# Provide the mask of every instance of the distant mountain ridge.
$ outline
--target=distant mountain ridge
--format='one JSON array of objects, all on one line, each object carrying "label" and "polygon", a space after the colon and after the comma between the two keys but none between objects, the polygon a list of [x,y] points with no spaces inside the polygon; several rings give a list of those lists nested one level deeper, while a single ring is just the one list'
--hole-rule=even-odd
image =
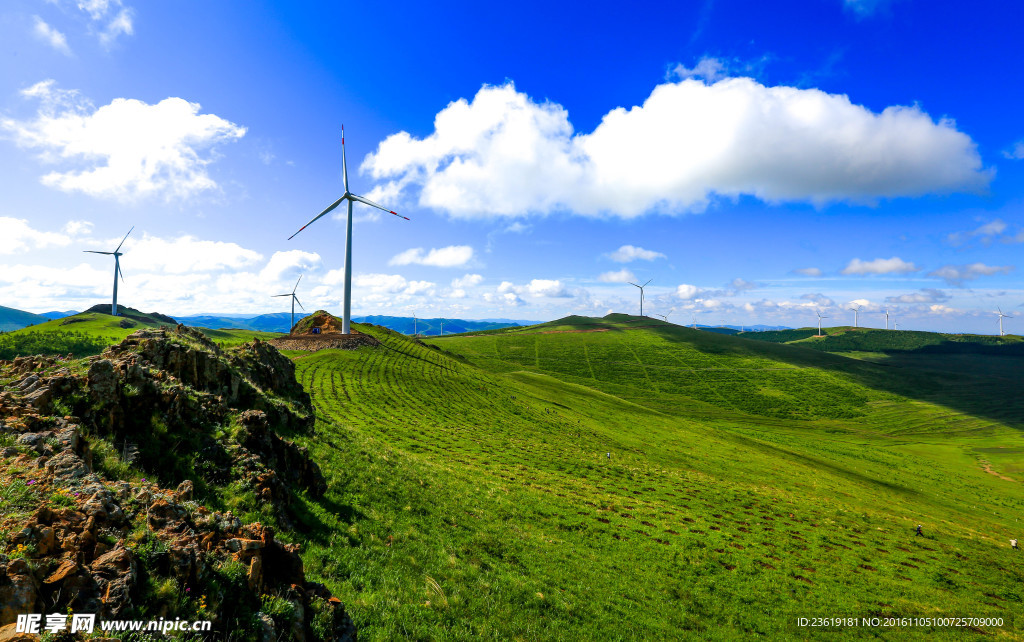
[{"label": "distant mountain ridge", "polygon": [[32,325],[45,322],[49,320],[46,316],[36,314],[3,306],[0,306],[0,332],[7,332],[17,330]]}]

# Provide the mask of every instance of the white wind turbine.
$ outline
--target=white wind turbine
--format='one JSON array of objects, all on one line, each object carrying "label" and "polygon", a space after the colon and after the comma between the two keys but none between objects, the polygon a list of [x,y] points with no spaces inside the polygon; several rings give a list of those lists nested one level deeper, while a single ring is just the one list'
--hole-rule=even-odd
[{"label": "white wind turbine", "polygon": [[644,289],[653,279],[649,279],[648,281],[641,286],[635,283],[630,282],[630,284],[640,289],[640,316],[644,316],[643,313]]},{"label": "white wind turbine", "polygon": [[1001,308],[997,308],[997,313],[999,317],[999,330],[1000,336],[1005,336],[1003,329],[1003,318],[1013,318],[1012,315],[1007,315],[1001,312]]},{"label": "white wind turbine", "polygon": [[858,319],[859,311],[864,307],[859,305],[855,308],[849,308],[849,310],[854,311],[855,315],[855,323],[854,328],[860,327],[858,325]]},{"label": "white wind turbine", "polygon": [[342,125],[343,176],[345,192],[342,197],[337,200],[310,221],[289,238],[289,241],[314,222],[333,210],[344,201],[348,201],[346,236],[345,265],[344,283],[345,289],[343,312],[343,319],[342,334],[350,334],[351,306],[351,282],[353,202],[359,202],[392,214],[406,220],[411,220],[406,217],[362,197],[349,192],[344,136],[344,129]]},{"label": "white wind turbine", "polygon": [[83,251],[89,253],[94,253],[106,255],[113,255],[115,260],[114,282],[113,287],[112,312],[112,316],[117,316],[117,302],[118,280],[119,275],[123,281],[123,274],[120,269],[119,264],[119,257],[124,254],[119,252],[121,247],[134,228],[134,225],[126,235],[122,241],[113,252],[89,251]]},{"label": "white wind turbine", "polygon": [[277,297],[291,297],[291,324],[289,332],[295,327],[294,316],[294,311],[295,303],[299,303],[300,308],[304,311],[304,308],[298,300],[295,293],[298,285],[301,280],[302,276],[301,274],[291,293],[280,294],[272,296]]},{"label": "white wind turbine", "polygon": [[819,331],[817,336],[822,336],[822,319],[830,318],[829,317],[822,315],[820,311],[816,310],[816,312],[818,319],[818,327]]},{"label": "white wind turbine", "polygon": [[888,307],[885,311],[886,321],[886,330],[890,329],[889,328],[889,312]]}]

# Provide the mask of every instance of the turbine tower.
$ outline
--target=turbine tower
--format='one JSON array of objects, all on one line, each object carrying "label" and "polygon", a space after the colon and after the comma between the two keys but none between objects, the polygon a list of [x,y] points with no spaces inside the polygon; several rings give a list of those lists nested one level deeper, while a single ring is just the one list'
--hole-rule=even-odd
[{"label": "turbine tower", "polygon": [[817,336],[823,336],[822,334],[822,330],[821,326],[822,322],[822,319],[828,318],[830,317],[824,316],[820,313],[822,312],[816,310],[816,313],[818,317],[818,325],[819,331]]},{"label": "turbine tower", "polygon": [[886,322],[886,330],[890,329],[889,328],[889,310],[887,309],[885,310]]},{"label": "turbine tower", "polygon": [[643,313],[644,289],[651,281],[653,279],[649,279],[648,281],[641,286],[635,283],[630,282],[630,284],[640,289],[640,293],[641,297],[640,302],[640,316],[644,316]]},{"label": "turbine tower", "polygon": [[854,311],[855,315],[855,323],[854,328],[860,327],[858,325],[858,319],[859,311],[864,307],[859,305],[855,308],[849,308],[849,310]]},{"label": "turbine tower", "polygon": [[1013,318],[1012,315],[1007,315],[1001,312],[1001,308],[997,308],[997,313],[999,317],[999,332],[1000,336],[1005,336],[1003,329],[1003,318]]},{"label": "turbine tower", "polygon": [[89,253],[94,253],[114,256],[115,264],[113,290],[112,309],[111,316],[117,316],[117,301],[118,279],[119,274],[123,282],[123,274],[120,269],[119,264],[119,257],[124,254],[119,252],[121,247],[134,228],[134,225],[126,235],[122,241],[113,252],[89,251],[83,251]]},{"label": "turbine tower", "polygon": [[280,294],[272,296],[277,297],[283,297],[287,296],[292,298],[291,307],[291,324],[289,332],[293,330],[295,326],[294,317],[294,311],[295,303],[298,302],[301,309],[304,311],[304,308],[298,300],[295,293],[298,285],[301,280],[302,276],[301,274],[291,293]]},{"label": "turbine tower", "polygon": [[301,228],[287,240],[290,240],[314,222],[333,210],[344,201],[348,201],[347,214],[344,285],[345,287],[342,334],[350,334],[351,308],[351,283],[353,202],[359,202],[392,214],[406,220],[411,220],[406,217],[362,197],[349,192],[346,157],[345,152],[344,129],[342,125],[343,176],[345,192],[342,197],[337,200]]}]

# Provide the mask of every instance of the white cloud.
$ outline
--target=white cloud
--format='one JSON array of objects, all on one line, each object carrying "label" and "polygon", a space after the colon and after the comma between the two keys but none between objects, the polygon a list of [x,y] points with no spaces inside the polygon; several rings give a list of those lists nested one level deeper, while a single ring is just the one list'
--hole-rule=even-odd
[{"label": "white cloud", "polygon": [[929,288],[923,288],[916,292],[902,295],[886,297],[886,301],[890,303],[912,304],[940,302],[948,300],[950,296],[940,290]]},{"label": "white cloud", "polygon": [[461,288],[472,287],[480,284],[485,278],[479,274],[467,274],[460,278],[453,279],[451,283],[452,288]]},{"label": "white cloud", "polygon": [[994,238],[1000,235],[1007,229],[1008,225],[1000,219],[996,219],[987,223],[983,224],[974,230],[952,233],[947,236],[947,242],[953,245],[961,245],[975,238],[980,238],[982,243],[986,245],[990,244]]},{"label": "white cloud", "polygon": [[68,233],[62,234],[37,230],[31,227],[27,220],[8,217],[0,217],[0,254],[12,254],[33,249],[37,249],[54,246],[67,246],[71,241]]},{"label": "white cloud", "polygon": [[39,150],[42,162],[64,164],[73,168],[63,172],[53,171],[42,177],[43,184],[68,192],[81,192],[97,197],[128,201],[161,194],[167,199],[186,197],[218,187],[206,170],[211,161],[199,153],[220,143],[236,140],[245,134],[246,129],[212,114],[199,114],[200,105],[177,98],[167,98],[152,106],[136,99],[119,98],[97,109],[73,91],[56,89],[51,79],[25,89],[22,95],[42,101],[34,120],[22,121],[7,118],[0,120],[0,128],[11,133],[19,147]]},{"label": "white cloud", "polygon": [[34,22],[33,32],[35,36],[46,43],[54,49],[67,56],[71,56],[72,54],[65,35],[58,30],[48,24],[38,16],[34,16],[35,24]]},{"label": "white cloud", "polygon": [[720,59],[712,57],[704,56],[695,64],[693,68],[687,68],[684,64],[679,64],[671,70],[672,75],[680,79],[698,78],[710,82],[714,82],[728,76],[728,69],[726,63]]},{"label": "white cloud", "polygon": [[598,281],[609,283],[629,283],[637,280],[636,277],[629,269],[624,268],[618,271],[611,271],[603,273],[598,277]]},{"label": "white cloud", "polygon": [[800,296],[800,299],[810,301],[814,306],[831,307],[835,305],[834,300],[820,293],[807,293]]},{"label": "white cloud", "polygon": [[421,140],[403,132],[388,137],[366,159],[361,168],[385,185],[379,188],[389,194],[418,189],[418,204],[466,219],[572,211],[582,215],[634,217],[652,211],[702,210],[715,195],[733,198],[748,194],[770,202],[793,201],[823,203],[834,201],[872,202],[878,199],[985,189],[994,175],[983,167],[974,142],[949,120],[935,121],[918,107],[890,107],[878,114],[852,103],[848,97],[810,89],[764,86],[749,78],[730,78],[711,84],[692,79],[657,86],[642,106],[612,109],[591,134],[575,134],[562,105],[536,102],[510,84],[483,87],[470,102],[464,99],[451,103],[435,117],[435,132]]},{"label": "white cloud", "polygon": [[945,315],[959,314],[962,311],[942,304],[935,304],[928,307],[929,311],[934,314]]},{"label": "white cloud", "polygon": [[120,35],[132,35],[134,31],[133,19],[134,15],[134,9],[124,6],[122,0],[77,0],[76,4],[79,9],[87,14],[93,24],[91,30],[99,39],[102,45],[109,48]]},{"label": "white cloud", "polygon": [[405,251],[395,256],[389,261],[389,265],[406,265],[415,264],[439,267],[459,267],[468,263],[473,257],[473,248],[469,246],[449,246],[438,249],[433,249],[425,253],[423,248],[413,248]]},{"label": "white cloud", "polygon": [[1007,158],[1015,160],[1019,160],[1024,159],[1024,141],[1019,141],[1009,150],[1003,152],[1003,155]]},{"label": "white cloud", "polygon": [[623,245],[617,250],[608,255],[613,261],[625,263],[640,260],[652,261],[658,258],[667,258],[664,254],[655,251],[647,250],[643,248],[630,245]]},{"label": "white cloud", "polygon": [[989,276],[1001,273],[1007,273],[1013,270],[1013,266],[990,266],[979,262],[966,265],[945,265],[927,275],[941,278],[951,285],[962,286],[963,282],[976,279],[983,276]]},{"label": "white cloud", "polygon": [[820,268],[812,267],[807,268],[801,268],[793,270],[794,273],[806,276],[813,277],[820,277],[823,273]]},{"label": "white cloud", "polygon": [[747,281],[741,278],[736,278],[730,283],[730,287],[736,292],[742,292],[758,288],[760,285],[756,283]]},{"label": "white cloud", "polygon": [[704,289],[694,285],[682,284],[677,287],[676,294],[677,297],[684,300],[693,299],[705,291]]},{"label": "white cloud", "polygon": [[103,45],[108,47],[121,35],[133,35],[133,11],[130,9],[123,9],[116,14],[99,34],[100,41]]},{"label": "white cloud", "polygon": [[62,228],[62,232],[73,237],[91,235],[93,228],[93,223],[88,221],[70,220]]},{"label": "white cloud", "polygon": [[498,294],[503,295],[511,294],[522,295],[528,295],[533,297],[550,298],[568,298],[573,296],[559,280],[537,279],[533,279],[528,284],[520,286],[508,281],[501,282],[496,290]]},{"label": "white cloud", "polygon": [[[298,250],[276,251],[259,274],[259,280],[269,283],[278,283],[285,279],[298,278],[299,274],[319,268],[321,264],[321,257],[316,253],[311,253]],[[239,264],[248,263],[251,259],[251,251],[242,249],[235,245],[234,256],[232,260]],[[232,247],[235,244],[223,244]]]},{"label": "white cloud", "polygon": [[858,258],[854,258],[840,273],[847,275],[888,274],[904,274],[914,272],[920,269],[912,263],[906,262],[896,256],[889,259],[880,258],[870,261],[863,261]]},{"label": "white cloud", "polygon": [[[369,274],[353,275],[353,287],[365,289],[376,295],[403,295],[410,296],[426,294],[431,294],[436,285],[435,283],[426,281],[410,281],[398,274],[390,274],[371,273]],[[343,283],[343,270],[331,270],[323,280],[326,285],[339,285]]]},{"label": "white cloud", "polygon": [[[166,239],[145,235],[140,240],[127,239],[124,249],[125,256],[121,259],[124,270],[129,264],[134,271],[150,270],[170,274],[182,274],[196,272],[206,272],[241,268],[261,261],[264,257],[256,251],[243,248],[235,243],[203,240],[187,235],[172,239]],[[267,274],[279,275],[291,267],[307,266],[319,262],[319,255],[294,251],[275,253],[268,263]]]}]

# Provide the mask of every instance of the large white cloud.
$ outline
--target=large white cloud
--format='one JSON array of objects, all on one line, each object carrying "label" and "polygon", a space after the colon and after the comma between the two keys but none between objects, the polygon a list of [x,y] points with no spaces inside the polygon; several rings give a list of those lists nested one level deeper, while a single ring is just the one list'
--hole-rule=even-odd
[{"label": "large white cloud", "polygon": [[134,99],[119,98],[97,109],[72,91],[56,89],[54,81],[46,80],[24,90],[23,95],[41,100],[41,106],[35,118],[30,120],[2,119],[0,127],[10,133],[19,146],[40,151],[40,159],[47,163],[61,164],[71,169],[50,172],[41,178],[43,184],[68,192],[82,192],[96,197],[128,200],[157,195],[170,199],[186,197],[218,187],[206,170],[211,160],[200,153],[220,143],[236,140],[245,134],[246,129],[212,114],[199,114],[200,105],[178,98],[167,98],[153,105]]},{"label": "large white cloud", "polygon": [[473,258],[474,249],[470,246],[448,246],[443,248],[432,249],[426,252],[421,248],[413,248],[405,251],[395,256],[389,261],[389,265],[406,265],[415,264],[438,267],[457,267],[465,265]]},{"label": "large white cloud", "polygon": [[405,132],[389,136],[363,163],[362,169],[381,182],[379,192],[393,197],[405,191],[418,192],[418,204],[466,219],[570,211],[584,215],[633,217],[652,211],[702,210],[713,196],[751,195],[768,201],[871,202],[877,199],[985,189],[993,174],[983,167],[974,142],[949,120],[935,121],[918,107],[890,107],[877,114],[851,102],[847,96],[783,86],[767,87],[749,78],[729,78],[710,84],[692,78],[657,86],[641,107],[612,109],[591,134],[575,134],[562,105],[536,102],[510,84],[483,87],[472,100],[453,101],[435,117],[435,132],[420,140]]},{"label": "large white cloud", "polygon": [[894,257],[887,259],[880,258],[869,261],[865,261],[858,258],[853,258],[841,273],[847,275],[890,274],[905,274],[921,270],[912,263],[904,261],[898,257]]}]

